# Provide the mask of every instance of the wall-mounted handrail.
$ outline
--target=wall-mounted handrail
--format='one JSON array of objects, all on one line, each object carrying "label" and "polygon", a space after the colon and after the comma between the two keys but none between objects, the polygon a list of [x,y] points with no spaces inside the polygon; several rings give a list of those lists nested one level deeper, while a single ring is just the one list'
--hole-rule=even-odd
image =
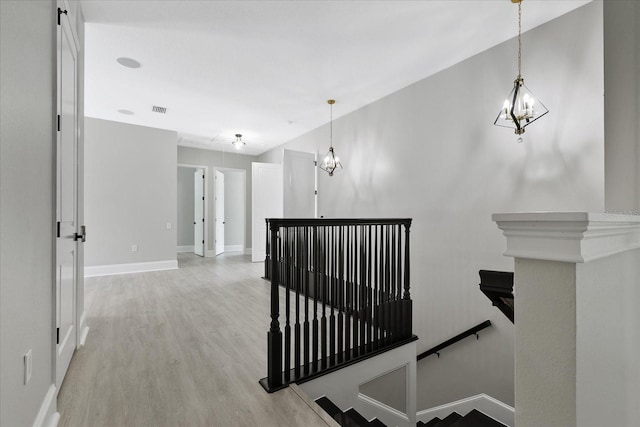
[{"label": "wall-mounted handrail", "polygon": [[429,356],[433,354],[437,354],[443,349],[471,335],[476,335],[480,331],[492,325],[490,320],[487,320],[471,328],[436,346],[424,352],[417,356],[418,361]]}]

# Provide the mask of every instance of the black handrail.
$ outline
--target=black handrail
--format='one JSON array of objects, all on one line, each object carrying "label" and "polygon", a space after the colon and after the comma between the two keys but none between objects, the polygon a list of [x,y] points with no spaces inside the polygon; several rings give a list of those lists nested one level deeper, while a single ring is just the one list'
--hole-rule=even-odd
[{"label": "black handrail", "polygon": [[410,249],[409,242],[411,219],[359,219],[267,219],[265,275],[271,282],[271,320],[268,336],[268,375],[259,382],[270,392],[294,383],[325,373],[412,339],[412,304],[410,292]]},{"label": "black handrail", "polygon": [[429,356],[433,354],[437,354],[443,349],[469,336],[477,334],[480,331],[492,325],[490,320],[487,320],[467,330],[444,342],[424,352],[417,356],[418,361]]}]

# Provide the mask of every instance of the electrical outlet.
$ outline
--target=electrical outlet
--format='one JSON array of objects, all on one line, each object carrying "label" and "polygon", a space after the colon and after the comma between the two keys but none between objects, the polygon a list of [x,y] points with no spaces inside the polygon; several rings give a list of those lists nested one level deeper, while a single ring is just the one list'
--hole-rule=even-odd
[{"label": "electrical outlet", "polygon": [[31,378],[32,374],[32,351],[30,348],[24,355],[24,385],[27,385]]},{"label": "electrical outlet", "polygon": [[166,229],[169,230],[172,228],[172,224],[169,222],[167,222],[166,225]]},{"label": "electrical outlet", "polygon": [[133,252],[137,252],[138,250],[138,246],[136,245],[132,245],[131,247],[131,251]]}]

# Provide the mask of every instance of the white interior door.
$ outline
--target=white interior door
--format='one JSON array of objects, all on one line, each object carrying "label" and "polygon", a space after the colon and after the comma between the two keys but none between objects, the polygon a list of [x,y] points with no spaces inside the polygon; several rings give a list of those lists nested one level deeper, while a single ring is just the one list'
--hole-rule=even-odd
[{"label": "white interior door", "polygon": [[302,152],[285,149],[283,159],[284,193],[283,191],[284,212],[284,217],[289,218],[314,218],[316,214],[316,186],[315,153]]},{"label": "white interior door", "polygon": [[197,169],[194,173],[194,254],[205,257],[205,236],[204,232],[205,218],[205,212],[204,205],[205,201],[204,192],[205,185],[204,184],[205,175],[203,169]]},{"label": "white interior door", "polygon": [[277,164],[255,163],[252,163],[252,262],[259,262],[264,261],[266,254],[265,248],[266,242],[266,228],[265,219],[270,218],[281,218],[283,215],[283,191],[282,166]]},{"label": "white interior door", "polygon": [[56,331],[55,378],[57,390],[59,390],[76,347],[76,296],[77,246],[76,235],[78,231],[77,216],[77,101],[76,48],[66,15],[62,15],[61,24],[58,28],[57,47],[58,70],[57,95],[58,125],[57,142],[56,189],[56,218],[57,222],[56,255],[56,298],[55,321]]},{"label": "white interior door", "polygon": [[215,253],[218,255],[224,252],[225,242],[225,226],[224,203],[225,199],[224,190],[225,185],[224,182],[224,174],[216,169],[215,174]]}]

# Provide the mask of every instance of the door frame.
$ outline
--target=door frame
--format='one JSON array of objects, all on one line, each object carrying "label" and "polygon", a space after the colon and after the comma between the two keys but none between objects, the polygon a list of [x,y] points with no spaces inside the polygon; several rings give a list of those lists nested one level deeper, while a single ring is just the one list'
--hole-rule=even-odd
[{"label": "door frame", "polygon": [[[210,257],[210,251],[208,251],[208,245],[209,241],[208,236],[208,222],[209,224],[208,209],[209,205],[208,198],[208,185],[209,179],[208,166],[204,165],[191,164],[183,163],[177,163],[177,168],[203,169],[204,173],[204,240],[204,257]],[[176,199],[176,212],[177,210],[177,197]],[[176,249],[177,247],[177,240],[176,242]]]},{"label": "door frame", "polygon": [[[243,205],[242,213],[243,233],[242,252],[245,253],[247,248],[246,243],[246,230],[247,208],[247,170],[243,169],[224,167],[213,167],[214,171],[218,171],[224,174],[226,172],[239,173],[243,175],[244,186],[243,187],[243,194],[242,201],[243,199],[242,207]],[[215,246],[212,251],[210,256],[215,256]],[[215,200],[216,194],[214,194],[214,213],[215,211]],[[225,190],[225,206],[226,204],[227,193]],[[217,237],[215,235],[215,227],[214,230],[214,241]],[[215,185],[214,187],[214,193],[215,191]]]}]

